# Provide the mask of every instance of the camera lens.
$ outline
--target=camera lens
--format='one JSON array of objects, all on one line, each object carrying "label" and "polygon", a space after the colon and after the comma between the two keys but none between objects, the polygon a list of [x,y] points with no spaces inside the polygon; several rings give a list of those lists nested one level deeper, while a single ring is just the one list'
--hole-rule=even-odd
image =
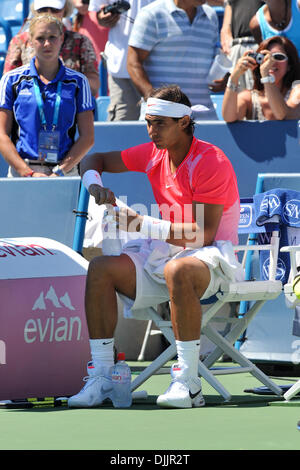
[{"label": "camera lens", "polygon": [[264,55],[260,53],[257,53],[256,56],[256,61],[259,65],[260,64],[262,63],[264,59]]}]

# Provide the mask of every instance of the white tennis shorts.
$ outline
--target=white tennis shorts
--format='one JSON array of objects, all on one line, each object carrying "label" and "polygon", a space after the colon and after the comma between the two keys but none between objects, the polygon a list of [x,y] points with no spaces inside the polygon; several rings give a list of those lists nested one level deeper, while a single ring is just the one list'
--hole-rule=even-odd
[{"label": "white tennis shorts", "polygon": [[[216,246],[210,247],[205,247],[195,250],[178,248],[167,243],[153,240],[136,240],[125,245],[123,249],[123,253],[128,255],[134,263],[136,270],[136,296],[135,300],[130,299],[119,293],[119,295],[124,307],[124,316],[128,318],[136,317],[140,318],[145,316],[142,311],[150,307],[155,307],[159,304],[169,300],[169,292],[163,274],[164,267],[168,261],[182,257],[189,256],[195,257],[205,262],[209,269],[211,278],[208,286],[204,294],[200,299],[207,299],[215,294],[220,288],[222,281],[226,280],[235,281],[236,268],[240,266],[235,259],[231,257],[230,263]],[[222,242],[231,245],[230,242]],[[224,268],[224,262],[228,265]],[[140,241],[140,246],[136,243]]]}]

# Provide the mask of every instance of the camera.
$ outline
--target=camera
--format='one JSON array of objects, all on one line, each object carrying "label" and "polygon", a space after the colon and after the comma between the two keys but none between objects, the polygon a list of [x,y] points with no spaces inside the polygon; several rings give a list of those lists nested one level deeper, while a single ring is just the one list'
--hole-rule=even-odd
[{"label": "camera", "polygon": [[249,56],[255,59],[255,60],[257,64],[261,64],[262,63],[264,59],[264,55],[260,53],[252,52],[247,55]]},{"label": "camera", "polygon": [[130,3],[124,0],[119,0],[103,8],[103,11],[106,15],[106,13],[110,13],[114,14],[115,13],[120,14],[130,9]]}]

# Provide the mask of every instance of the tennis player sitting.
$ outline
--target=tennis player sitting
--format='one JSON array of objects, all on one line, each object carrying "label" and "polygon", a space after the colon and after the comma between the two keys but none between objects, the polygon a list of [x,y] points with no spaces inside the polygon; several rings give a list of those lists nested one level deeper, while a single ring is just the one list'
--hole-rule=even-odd
[{"label": "tennis player sitting", "polygon": [[93,154],[82,159],[81,170],[83,182],[98,204],[115,204],[116,200],[112,190],[102,187],[101,172],[116,172],[137,171],[146,173],[152,186],[153,192],[161,214],[161,218],[140,215],[129,208],[121,208],[115,215],[120,229],[140,232],[143,238],[125,245],[120,256],[103,256],[94,258],[90,263],[87,276],[85,303],[92,361],[88,364],[88,377],[84,388],[68,401],[69,407],[91,407],[100,405],[111,393],[110,369],[114,362],[114,333],[117,321],[117,293],[122,299],[126,316],[151,306],[170,300],[171,318],[177,346],[178,362],[171,369],[172,382],[167,391],[158,397],[157,404],[163,407],[186,408],[204,406],[198,369],[200,344],[201,310],[199,299],[210,297],[218,291],[223,279],[240,280],[241,267],[235,258],[231,244],[237,243],[237,231],[239,219],[239,195],[235,173],[229,160],[220,149],[209,143],[197,139],[193,136],[194,126],[191,116],[191,104],[186,95],[175,84],[154,90],[147,102],[146,123],[151,142],[121,151]]}]

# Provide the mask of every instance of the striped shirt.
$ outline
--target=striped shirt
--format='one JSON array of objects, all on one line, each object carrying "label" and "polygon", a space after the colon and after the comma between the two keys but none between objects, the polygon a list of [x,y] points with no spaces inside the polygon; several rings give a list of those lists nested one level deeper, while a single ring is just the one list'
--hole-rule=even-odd
[{"label": "striped shirt", "polygon": [[141,9],[136,18],[128,45],[151,52],[143,64],[143,65],[151,83],[154,88],[167,84],[177,84],[188,97],[193,105],[200,104],[212,107],[207,80],[208,73],[216,53],[219,36],[218,29],[218,19],[214,9],[206,5],[198,6],[195,18],[191,24],[185,11],[177,7],[172,0],[157,0]]},{"label": "striped shirt", "polygon": [[0,82],[0,108],[8,109],[13,112],[13,121],[11,138],[21,158],[38,159],[38,137],[42,126],[38,107],[33,85],[35,76],[37,78],[43,100],[47,129],[51,131],[53,120],[54,110],[58,81],[62,82],[60,111],[59,113],[57,129],[60,133],[59,161],[61,161],[74,143],[76,128],[76,114],[93,109],[94,107],[89,83],[86,77],[82,74],[66,67],[60,62],[60,68],[55,78],[46,85],[39,78],[33,58],[30,63],[15,69],[3,75]]}]

